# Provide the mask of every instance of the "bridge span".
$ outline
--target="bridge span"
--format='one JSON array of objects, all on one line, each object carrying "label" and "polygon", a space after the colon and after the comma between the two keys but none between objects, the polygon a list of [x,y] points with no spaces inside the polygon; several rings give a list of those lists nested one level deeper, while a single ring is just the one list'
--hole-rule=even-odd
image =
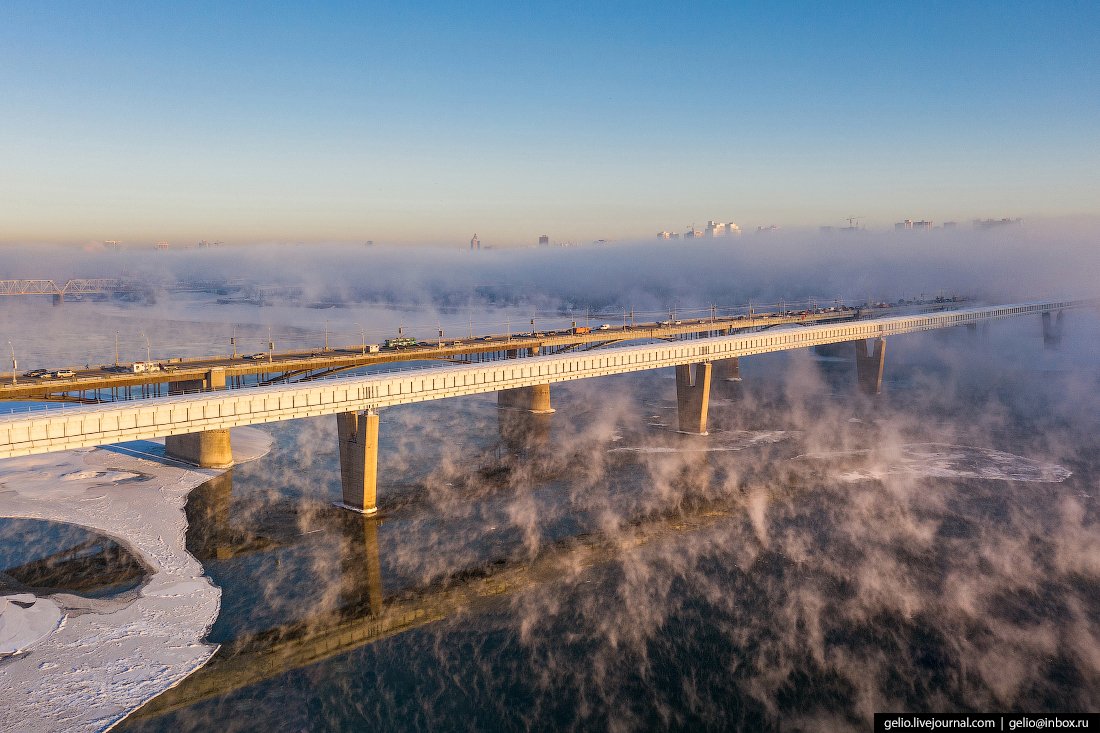
[{"label": "bridge span", "polygon": [[0,418],[0,458],[164,437],[168,455],[208,468],[230,465],[229,428],[329,414],[338,415],[342,486],[345,506],[370,513],[375,509],[379,408],[497,391],[499,407],[537,413],[552,413],[549,388],[551,383],[668,367],[675,367],[679,427],[682,432],[705,434],[712,370],[722,377],[736,379],[739,357],[846,342],[854,343],[858,382],[862,390],[873,395],[880,391],[886,337],[1028,315],[1041,316],[1049,331],[1052,312],[1060,322],[1062,310],[1097,305],[1098,299],[1044,301],[835,323],[779,326],[768,330],[671,342],[665,341],[606,347],[598,351],[527,355],[535,350],[515,350],[515,359],[475,364],[444,364],[395,371],[333,377],[304,383],[227,389],[224,371],[210,369],[199,393],[27,412]]}]

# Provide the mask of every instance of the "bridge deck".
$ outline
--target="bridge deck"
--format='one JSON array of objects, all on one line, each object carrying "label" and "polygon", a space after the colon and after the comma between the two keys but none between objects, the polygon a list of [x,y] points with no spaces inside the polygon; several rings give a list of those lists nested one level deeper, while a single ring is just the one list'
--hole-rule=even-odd
[{"label": "bridge deck", "polygon": [[596,328],[587,333],[574,333],[570,330],[539,332],[535,334],[493,335],[454,339],[440,339],[410,347],[383,348],[377,353],[364,353],[365,345],[325,350],[274,352],[255,359],[245,356],[218,356],[162,359],[164,370],[136,374],[108,365],[82,369],[74,368],[74,376],[66,378],[31,378],[15,376],[14,384],[9,382],[12,373],[5,373],[0,388],[0,400],[25,399],[48,399],[50,395],[94,394],[102,390],[148,387],[152,385],[204,379],[210,370],[221,370],[228,382],[309,380],[319,372],[334,372],[379,365],[427,360],[441,360],[471,362],[501,359],[508,351],[529,350],[540,353],[599,348],[610,343],[656,339],[676,340],[695,337],[699,335],[759,330],[794,324],[846,322],[891,314],[899,310],[911,314],[914,308],[921,312],[959,308],[963,303],[946,301],[915,306],[890,308],[829,310],[812,313],[784,314],[772,313],[709,319],[687,319],[673,323],[653,323],[616,326],[603,330]]},{"label": "bridge deck", "polygon": [[473,365],[452,364],[370,374],[336,377],[299,384],[254,387],[21,413],[0,419],[0,458],[191,433],[307,417],[378,408],[521,387],[704,362],[862,339],[877,338],[1091,305],[1095,300],[1068,300],[1018,304],[852,322],[780,327],[758,332],[683,341],[615,346],[598,351],[529,357]]}]

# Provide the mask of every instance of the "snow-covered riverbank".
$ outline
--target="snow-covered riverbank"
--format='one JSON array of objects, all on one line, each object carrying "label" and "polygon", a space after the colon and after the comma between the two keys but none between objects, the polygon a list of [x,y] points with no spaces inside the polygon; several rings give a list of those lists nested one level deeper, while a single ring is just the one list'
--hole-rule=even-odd
[{"label": "snow-covered riverbank", "polygon": [[[138,442],[0,461],[0,517],[32,518],[72,523],[98,531],[131,548],[153,571],[147,583],[130,600],[101,602],[61,593],[47,598],[8,596],[0,613],[0,669],[0,730],[102,731],[206,662],[218,647],[201,641],[218,615],[221,593],[204,575],[202,564],[185,550],[186,521],[184,507],[189,491],[222,472],[198,469],[163,458],[163,444]],[[238,428],[231,433],[235,463],[256,459],[268,451],[271,436],[256,428]]]}]

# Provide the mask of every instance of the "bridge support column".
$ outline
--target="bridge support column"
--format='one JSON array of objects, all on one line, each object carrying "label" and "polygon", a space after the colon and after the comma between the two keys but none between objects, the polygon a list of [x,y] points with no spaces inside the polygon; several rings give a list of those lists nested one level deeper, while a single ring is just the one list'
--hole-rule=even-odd
[{"label": "bridge support column", "polygon": [[371,411],[365,413],[347,412],[337,415],[343,506],[365,514],[373,514],[376,510],[377,464],[379,415]]},{"label": "bridge support column", "polygon": [[1049,349],[1055,349],[1059,347],[1061,342],[1063,333],[1064,315],[1064,311],[1058,311],[1052,324],[1051,312],[1047,311],[1042,313],[1043,334],[1044,346]]},{"label": "bridge support column", "polygon": [[520,410],[536,414],[551,414],[556,411],[550,405],[550,384],[542,384],[529,387],[523,387],[498,391],[498,408]]},{"label": "bridge support column", "polygon": [[192,464],[201,468],[225,468],[233,465],[229,428],[220,430],[212,430],[165,437],[166,455],[170,458]]},{"label": "bridge support column", "polygon": [[[676,383],[679,430],[682,432],[706,435],[711,372],[712,366],[710,362],[676,366]],[[692,377],[692,367],[694,367],[694,381]]]},{"label": "bridge support column", "polygon": [[717,360],[713,362],[714,368],[714,378],[730,382],[737,382],[741,381],[739,374],[739,364],[737,356],[729,359]]},{"label": "bridge support column", "polygon": [[873,352],[868,355],[867,341],[861,340],[853,342],[855,349],[857,380],[860,390],[869,395],[878,395],[881,391],[882,374],[884,362],[884,339],[878,338],[873,340]]},{"label": "bridge support column", "polygon": [[64,302],[64,293],[57,293],[52,295],[52,301],[54,306],[62,306]]}]

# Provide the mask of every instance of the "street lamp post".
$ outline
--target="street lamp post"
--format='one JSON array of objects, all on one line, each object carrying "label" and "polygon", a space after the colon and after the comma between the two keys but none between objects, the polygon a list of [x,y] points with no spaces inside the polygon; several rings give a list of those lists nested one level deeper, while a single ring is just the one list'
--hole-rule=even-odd
[{"label": "street lamp post", "polygon": [[365,333],[364,328],[357,323],[352,324],[360,327],[362,340],[362,352],[364,356],[366,354]]},{"label": "street lamp post", "polygon": [[237,358],[237,352],[235,336],[237,325],[234,325],[233,332],[231,339],[231,344],[233,347],[233,359]]},{"label": "street lamp post", "polygon": [[115,342],[115,364],[116,368],[119,364],[118,343],[118,337],[119,331],[116,331]]},{"label": "street lamp post", "polygon": [[11,349],[12,355],[13,370],[12,379],[12,385],[15,386],[17,382],[17,363],[13,345],[9,340],[8,344]]},{"label": "street lamp post", "polygon": [[151,359],[150,356],[150,346],[149,342],[148,337],[147,338],[143,332],[141,337],[145,338],[147,345],[147,357],[146,364],[148,365]]},{"label": "street lamp post", "polygon": [[325,327],[325,348],[326,353],[329,349],[328,342],[328,323],[330,322],[326,318]]}]

